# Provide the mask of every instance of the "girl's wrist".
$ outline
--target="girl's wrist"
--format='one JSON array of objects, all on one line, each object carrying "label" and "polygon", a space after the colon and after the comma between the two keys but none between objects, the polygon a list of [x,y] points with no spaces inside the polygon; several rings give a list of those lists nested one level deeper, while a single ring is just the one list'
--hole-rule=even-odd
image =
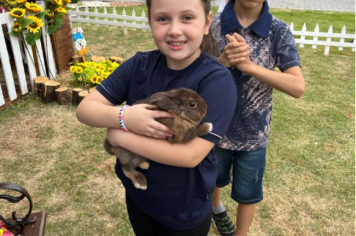
[{"label": "girl's wrist", "polygon": [[120,108],[119,117],[120,128],[124,130],[125,131],[129,131],[129,129],[125,126],[124,119],[124,113],[127,108],[131,106],[128,105],[125,105]]}]

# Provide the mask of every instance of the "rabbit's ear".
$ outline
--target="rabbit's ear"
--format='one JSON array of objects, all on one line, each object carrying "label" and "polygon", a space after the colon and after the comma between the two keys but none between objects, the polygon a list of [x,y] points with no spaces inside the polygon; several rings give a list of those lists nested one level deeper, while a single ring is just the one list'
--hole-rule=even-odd
[{"label": "rabbit's ear", "polygon": [[159,92],[151,96],[149,100],[149,104],[154,105],[161,109],[167,110],[172,108],[173,103],[172,99],[168,96],[167,95],[167,94],[163,92]]}]

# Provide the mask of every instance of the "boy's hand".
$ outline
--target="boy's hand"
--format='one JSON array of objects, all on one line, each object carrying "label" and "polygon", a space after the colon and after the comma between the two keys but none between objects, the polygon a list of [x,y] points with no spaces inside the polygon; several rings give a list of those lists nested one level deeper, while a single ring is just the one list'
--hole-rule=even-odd
[{"label": "boy's hand", "polygon": [[129,130],[138,134],[144,135],[149,137],[158,138],[162,138],[171,137],[170,130],[164,125],[156,121],[155,118],[162,117],[166,117],[173,118],[174,116],[168,112],[156,110],[152,110],[154,106],[146,104],[138,104],[129,107],[125,109],[124,114],[124,121],[125,125]]},{"label": "boy's hand", "polygon": [[222,56],[230,66],[236,66],[236,68],[242,71],[243,71],[246,66],[251,62],[249,58],[249,47],[246,43],[245,39],[238,34],[234,32],[233,36],[227,34],[226,39],[228,43],[225,47],[224,51]]}]

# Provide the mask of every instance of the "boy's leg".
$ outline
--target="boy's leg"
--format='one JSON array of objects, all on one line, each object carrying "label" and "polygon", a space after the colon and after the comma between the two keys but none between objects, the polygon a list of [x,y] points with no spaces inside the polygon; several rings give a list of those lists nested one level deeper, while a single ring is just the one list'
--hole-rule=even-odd
[{"label": "boy's leg", "polygon": [[218,163],[218,172],[215,190],[214,190],[212,202],[213,220],[216,228],[220,235],[225,236],[233,236],[235,231],[235,227],[233,223],[227,214],[227,213],[221,200],[221,195],[222,187],[226,186],[231,182],[230,171],[231,169],[233,156],[232,155],[232,151],[224,149],[218,147],[214,147],[214,153],[217,159]]},{"label": "boy's leg", "polygon": [[231,196],[235,201],[239,203],[237,208],[236,229],[235,236],[246,236],[254,216],[255,204],[263,200],[262,181],[266,163],[266,148],[252,151],[244,151],[234,152],[233,175],[233,183]]},{"label": "boy's leg", "polygon": [[253,216],[254,218],[255,206],[257,204],[244,204],[240,203],[237,208],[236,227],[236,229],[235,236],[243,236],[247,235],[247,233],[252,222]]}]

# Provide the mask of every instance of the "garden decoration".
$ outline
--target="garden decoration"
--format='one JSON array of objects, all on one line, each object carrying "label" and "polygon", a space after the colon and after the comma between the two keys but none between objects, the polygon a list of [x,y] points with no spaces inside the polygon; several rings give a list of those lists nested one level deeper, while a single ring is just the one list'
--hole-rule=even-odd
[{"label": "garden decoration", "polygon": [[98,85],[112,73],[120,64],[116,62],[113,62],[105,59],[97,62],[91,61],[76,63],[70,67],[70,71],[73,73],[73,77],[72,81],[71,81],[74,87],[82,87],[87,90]]},{"label": "garden decoration", "polygon": [[4,199],[12,203],[17,203],[21,201],[26,197],[29,203],[29,208],[27,213],[24,218],[19,217],[16,215],[16,211],[12,212],[12,220],[6,219],[2,216],[0,214],[0,220],[5,223],[5,228],[19,227],[20,231],[21,232],[24,225],[27,224],[35,222],[36,219],[32,218],[29,218],[32,210],[32,200],[30,195],[25,189],[18,185],[11,183],[0,183],[0,190],[10,190],[15,191],[21,193],[21,195],[19,196],[13,196],[5,194],[0,194],[0,199]]},{"label": "garden decoration", "polygon": [[82,62],[85,62],[84,54],[87,52],[86,41],[84,38],[83,33],[83,29],[80,27],[76,28],[75,27],[72,31],[72,36],[75,43],[75,47],[78,52],[79,56],[82,58]]},{"label": "garden decoration", "polygon": [[[68,7],[65,6],[72,1],[70,0],[45,0],[45,10],[39,5],[35,3],[29,2],[26,0],[7,0],[7,5],[10,11],[10,15],[15,18],[15,22],[12,28],[10,33],[15,36],[27,42],[31,46],[35,44],[36,40],[40,39],[41,35],[41,27],[44,25],[46,28],[49,35],[53,34],[56,30],[62,26],[63,14],[67,12]],[[43,23],[43,17],[45,20]]]}]

